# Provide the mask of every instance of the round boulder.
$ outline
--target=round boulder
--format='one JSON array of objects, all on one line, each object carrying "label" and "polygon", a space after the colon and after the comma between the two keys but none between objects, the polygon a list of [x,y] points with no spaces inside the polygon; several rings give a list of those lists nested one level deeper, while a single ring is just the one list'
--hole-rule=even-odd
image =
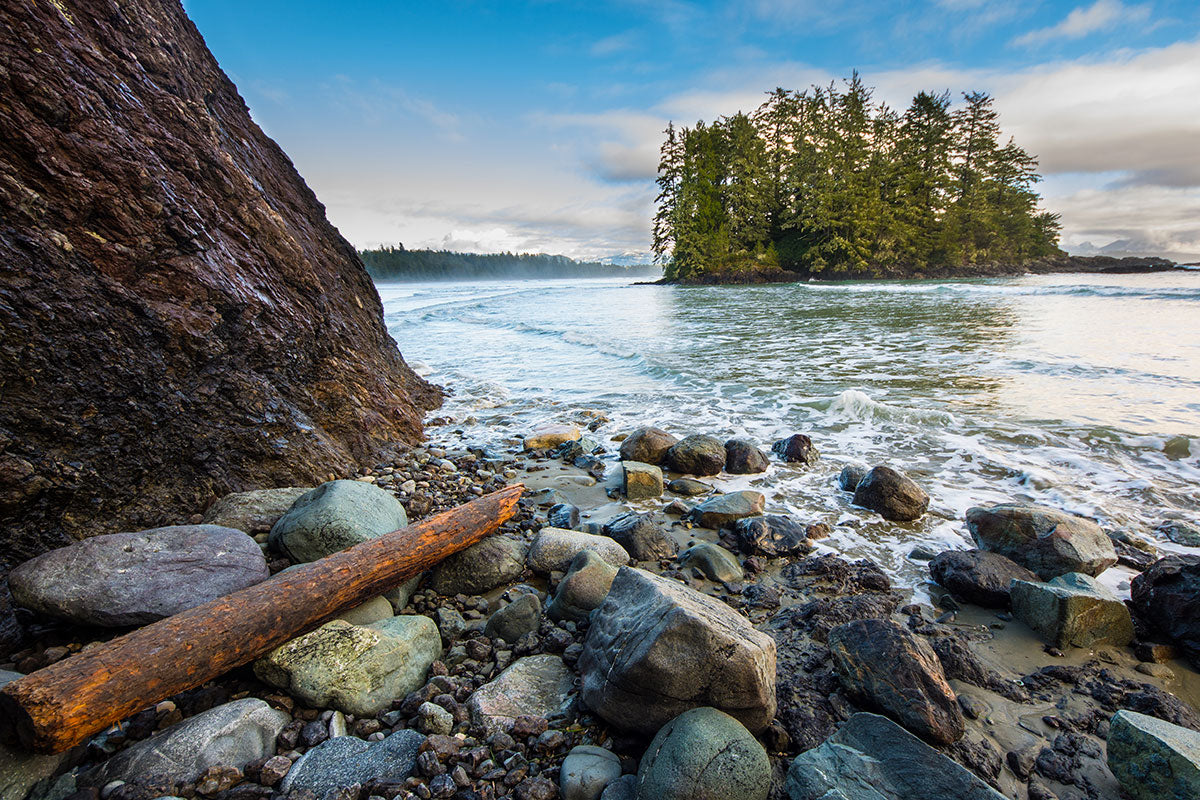
[{"label": "round boulder", "polygon": [[287,487],[283,488],[246,491],[225,495],[206,510],[202,522],[206,524],[233,528],[251,534],[269,531],[276,521],[288,511],[295,501],[309,492],[311,488]]},{"label": "round boulder", "polygon": [[272,527],[269,540],[272,547],[298,563],[310,562],[406,526],[408,521],[405,509],[392,494],[372,484],[349,480],[336,480],[324,484],[300,497]]},{"label": "round boulder", "polygon": [[609,784],[621,777],[622,770],[620,760],[613,752],[600,747],[585,745],[575,746],[568,754],[561,765],[559,783],[563,800],[597,800]]},{"label": "round boulder", "polygon": [[768,456],[751,442],[739,439],[729,439],[724,445],[726,453],[725,471],[731,474],[754,474],[766,472],[770,463]]},{"label": "round boulder", "polygon": [[1001,504],[988,507],[972,507],[965,513],[968,529],[980,548],[1002,554],[1034,572],[1044,581],[1071,572],[1083,573],[1095,577],[1117,562],[1117,555],[1111,540],[1095,522],[1055,509],[1040,506],[1017,504]]},{"label": "round boulder", "polygon": [[869,471],[859,482],[855,488],[853,500],[854,504],[875,511],[889,521],[913,521],[919,519],[928,508],[930,499],[927,493],[908,477],[886,466],[877,466]]},{"label": "round boulder", "polygon": [[635,430],[622,441],[620,449],[620,459],[624,461],[632,461],[655,465],[662,465],[666,459],[667,451],[679,441],[676,437],[660,429],[652,427],[643,427]]},{"label": "round boulder", "polygon": [[630,512],[619,515],[605,523],[603,530],[604,535],[610,537],[634,559],[638,561],[652,561],[674,557],[678,549],[677,543],[655,522],[650,514],[638,514]]},{"label": "round boulder", "polygon": [[818,452],[810,437],[803,434],[794,434],[786,438],[776,441],[772,446],[772,451],[787,463],[799,463],[807,465],[811,465],[817,462],[819,458]]},{"label": "round boulder", "polygon": [[718,475],[723,469],[726,461],[726,451],[724,445],[716,438],[700,434],[693,434],[683,439],[668,450],[666,460],[668,467],[675,472],[691,475],[704,476]]},{"label": "round boulder", "polygon": [[738,720],[714,708],[702,707],[687,711],[669,722],[656,734],[640,764],[638,772],[639,797],[660,800],[766,800],[771,786],[771,767],[765,749]]},{"label": "round boulder", "polygon": [[431,587],[441,595],[450,596],[458,594],[477,595],[516,580],[524,573],[526,560],[527,544],[510,536],[489,537],[445,559],[434,569],[430,581]]}]

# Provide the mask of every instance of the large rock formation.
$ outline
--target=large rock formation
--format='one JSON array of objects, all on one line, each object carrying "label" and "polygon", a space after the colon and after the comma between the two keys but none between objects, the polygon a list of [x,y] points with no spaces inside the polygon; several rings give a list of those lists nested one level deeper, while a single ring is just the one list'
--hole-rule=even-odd
[{"label": "large rock formation", "polygon": [[5,4],[0,10],[0,444],[0,524],[8,533],[0,558],[11,564],[72,538],[174,522],[228,491],[283,485],[315,485],[396,444],[420,439],[422,412],[439,404],[441,394],[410,371],[383,326],[381,301],[352,247],[326,219],[324,209],[278,146],[261,131],[176,0],[64,0],[57,2]]}]

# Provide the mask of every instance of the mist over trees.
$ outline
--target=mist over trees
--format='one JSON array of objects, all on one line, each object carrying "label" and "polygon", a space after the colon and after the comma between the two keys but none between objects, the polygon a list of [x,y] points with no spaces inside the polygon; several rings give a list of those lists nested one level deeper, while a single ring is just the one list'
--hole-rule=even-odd
[{"label": "mist over trees", "polygon": [[559,255],[499,253],[493,254],[477,254],[435,250],[407,250],[402,245],[358,251],[371,278],[381,281],[449,281],[462,280],[639,277],[658,276],[660,268],[649,265],[626,267],[594,262],[583,262]]},{"label": "mist over trees", "polygon": [[1004,144],[991,95],[977,92],[963,94],[961,104],[954,108],[949,93],[920,92],[902,114],[875,100],[857,72],[848,81],[798,92],[776,88],[752,114],[739,113],[689,128],[669,125],[661,151],[652,245],[669,281],[783,269],[809,273],[919,272],[924,269],[992,262],[1017,263],[1058,253],[1058,215],[1039,210],[1037,160],[1010,139]]}]

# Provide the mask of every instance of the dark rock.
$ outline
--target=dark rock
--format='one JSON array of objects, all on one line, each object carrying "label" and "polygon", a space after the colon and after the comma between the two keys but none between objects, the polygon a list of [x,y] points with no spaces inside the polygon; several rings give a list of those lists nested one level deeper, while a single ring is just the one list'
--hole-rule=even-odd
[{"label": "dark rock", "polygon": [[1178,435],[1171,438],[1164,443],[1163,451],[1169,458],[1176,459],[1182,459],[1191,456],[1191,443],[1188,437],[1182,435]]},{"label": "dark rock", "polygon": [[593,610],[602,604],[619,569],[605,561],[594,552],[586,550],[580,552],[571,563],[567,573],[558,585],[553,600],[547,605],[547,614],[553,619],[563,619],[578,622],[586,621]]},{"label": "dark rock", "polygon": [[1118,558],[1118,563],[1139,572],[1149,568],[1158,558],[1157,549],[1147,541],[1125,530],[1105,530],[1106,534],[1111,540]]},{"label": "dark rock", "polygon": [[877,512],[886,519],[893,521],[912,521],[920,518],[929,507],[929,495],[908,477],[886,466],[877,466],[865,474],[856,486],[853,500],[854,504]]},{"label": "dark rock", "polygon": [[667,488],[671,491],[677,494],[690,497],[706,494],[713,491],[713,486],[691,478],[678,478],[670,482]]},{"label": "dark rock", "polygon": [[869,468],[864,465],[847,465],[840,472],[838,478],[838,485],[841,490],[850,492],[854,492],[857,488],[859,484],[869,471]]},{"label": "dark rock", "polygon": [[662,727],[655,736],[641,761],[638,772],[639,797],[661,800],[766,800],[771,784],[771,767],[765,749],[738,720],[716,709],[703,707],[686,711]]},{"label": "dark rock", "polygon": [[679,562],[683,569],[697,569],[708,579],[716,582],[729,584],[741,581],[744,576],[741,566],[730,552],[714,543],[704,542],[689,548],[680,555]]},{"label": "dark rock", "polygon": [[963,635],[957,632],[947,635],[935,636],[930,639],[930,644],[937,655],[947,678],[960,681],[995,692],[1015,702],[1022,703],[1030,701],[1030,693],[1017,678],[1006,678],[984,664],[974,653]]},{"label": "dark rock", "polygon": [[679,441],[676,437],[660,429],[652,427],[643,427],[635,430],[621,442],[620,455],[621,460],[627,460],[656,465],[661,465],[665,462],[668,450]]},{"label": "dark rock", "polygon": [[940,554],[929,563],[930,574],[936,582],[948,590],[958,600],[988,608],[1006,608],[1009,604],[1009,586],[1012,580],[1037,581],[1037,576],[1005,556],[988,551],[976,550],[961,551],[951,550]]},{"label": "dark rock", "polygon": [[726,454],[725,471],[731,474],[754,474],[766,472],[770,464],[767,454],[760,450],[752,443],[745,440],[731,439],[724,444]]},{"label": "dark rock", "polygon": [[689,513],[688,518],[702,527],[717,529],[732,525],[740,519],[761,514],[765,507],[765,498],[762,493],[748,490],[712,496],[698,505]]},{"label": "dark rock", "polygon": [[547,524],[551,527],[567,529],[575,529],[580,523],[580,509],[568,503],[557,503],[550,508],[547,513]]},{"label": "dark rock", "polygon": [[415,768],[418,752],[427,737],[411,730],[401,730],[377,742],[371,743],[349,736],[335,737],[309,751],[294,763],[279,787],[281,793],[310,792],[319,800],[333,800],[347,787],[372,781],[401,781],[410,776]]},{"label": "dark rock", "polygon": [[1107,739],[1107,763],[1124,790],[1134,800],[1182,799],[1200,797],[1200,733],[1146,715],[1119,710],[1112,718]]},{"label": "dark rock", "polygon": [[772,452],[779,456],[783,461],[790,463],[799,463],[811,465],[817,462],[819,455],[810,437],[803,434],[794,434],[791,436],[774,442],[772,446]]},{"label": "dark rock", "polygon": [[394,495],[372,484],[349,480],[337,480],[325,483],[296,500],[286,513],[272,526],[269,539],[271,546],[297,563],[310,562],[406,526],[409,521],[404,508]]},{"label": "dark rock", "polygon": [[1131,586],[1131,604],[1138,623],[1157,635],[1179,646],[1194,666],[1200,667],[1200,556],[1172,554],[1156,562],[1148,569],[1133,579]]},{"label": "dark rock", "polygon": [[523,593],[512,602],[493,613],[489,619],[485,628],[485,635],[512,643],[517,642],[523,634],[538,630],[541,611],[541,604],[536,594]]},{"label": "dark rock", "polygon": [[1092,647],[1104,644],[1125,646],[1133,639],[1134,628],[1128,607],[1095,579],[1081,573],[1068,573],[1045,583],[1014,579],[1011,588],[1013,616],[1026,624],[1044,641],[1059,648],[1074,647]]},{"label": "dark rock", "polygon": [[1095,577],[1117,562],[1117,558],[1112,543],[1095,522],[1054,509],[1033,505],[1002,504],[986,508],[974,507],[966,512],[967,527],[980,548],[1002,554],[1032,571],[1045,580],[1070,572],[1081,572]]},{"label": "dark rock", "polygon": [[726,458],[726,452],[722,443],[716,438],[700,434],[694,434],[686,437],[671,447],[666,454],[666,464],[673,471],[689,475],[704,476],[717,475],[723,470]]},{"label": "dark rock", "polygon": [[747,555],[759,555],[767,557],[789,557],[806,554],[814,548],[806,527],[785,516],[767,515],[739,519],[734,523],[739,549]]},{"label": "dark rock", "polygon": [[653,520],[652,515],[629,512],[618,516],[604,524],[604,535],[616,541],[636,561],[650,561],[673,558],[678,550],[678,544]]},{"label": "dark rock", "polygon": [[1189,547],[1200,547],[1200,528],[1182,520],[1169,520],[1159,524],[1154,529],[1156,533],[1174,543]]},{"label": "dark rock", "polygon": [[500,535],[490,537],[442,561],[433,571],[429,585],[438,593],[447,596],[459,594],[478,595],[516,580],[525,572],[527,544],[511,536]]}]

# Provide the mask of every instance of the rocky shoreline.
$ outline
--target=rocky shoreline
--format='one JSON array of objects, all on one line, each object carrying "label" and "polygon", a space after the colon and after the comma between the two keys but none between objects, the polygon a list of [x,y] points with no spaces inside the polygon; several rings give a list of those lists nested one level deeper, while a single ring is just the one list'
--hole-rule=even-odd
[{"label": "rocky shoreline", "polygon": [[[726,798],[1015,798],[1032,800],[1198,796],[1200,732],[1200,555],[1158,555],[1147,541],[1053,509],[1008,504],[972,509],[963,523],[974,548],[909,556],[929,563],[928,605],[870,562],[846,560],[825,543],[829,526],[770,509],[755,488],[720,493],[722,477],[825,468],[816,443],[799,433],[761,450],[757,443],[645,428],[601,442],[588,435],[606,420],[582,410],[575,425],[546,427],[504,450],[466,445],[447,426],[429,428],[436,442],[317,489],[285,488],[230,495],[174,527],[94,539],[47,553],[14,570],[11,580],[28,643],[0,661],[0,682],[40,668],[124,631],[519,481],[528,488],[516,516],[496,534],[423,575],[212,683],[165,700],[59,757],[0,748],[0,796],[5,800],[149,800],[159,797],[305,800]],[[899,526],[922,517],[931,500],[916,482],[883,464],[830,473],[829,490]],[[1139,573],[1125,603],[1094,579],[1118,561]]]}]

